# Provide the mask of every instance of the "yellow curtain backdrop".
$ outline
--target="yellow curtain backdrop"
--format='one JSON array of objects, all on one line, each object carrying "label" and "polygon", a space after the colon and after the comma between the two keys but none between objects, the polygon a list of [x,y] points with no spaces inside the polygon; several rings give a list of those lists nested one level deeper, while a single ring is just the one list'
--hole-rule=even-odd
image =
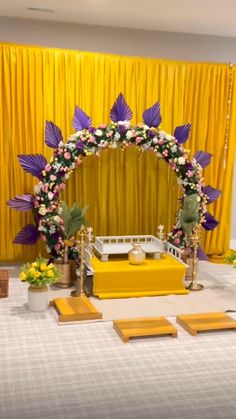
[{"label": "yellow curtain backdrop", "polygon": [[[61,127],[65,139],[73,132],[71,123],[75,104],[79,105],[92,119],[94,125],[109,122],[109,111],[118,94],[122,92],[133,112],[133,125],[141,121],[143,111],[157,101],[161,103],[162,127],[166,132],[173,133],[175,127],[188,122],[192,123],[191,135],[186,147],[191,149],[192,154],[199,149],[213,153],[212,163],[204,172],[206,183],[223,190],[222,196],[216,203],[209,206],[209,210],[220,222],[219,228],[203,237],[203,245],[208,253],[220,254],[229,247],[232,186],[232,178],[235,149],[236,127],[235,121],[236,95],[234,87],[236,70],[233,66],[233,82],[232,107],[226,165],[223,165],[230,68],[227,64],[190,63],[103,54],[4,44],[0,44],[0,172],[1,176],[0,191],[0,261],[32,259],[43,246],[21,246],[12,244],[15,234],[26,224],[32,221],[31,214],[18,212],[7,207],[5,202],[11,197],[33,191],[36,179],[22,170],[17,159],[18,154],[42,153],[49,159],[54,151],[45,146],[44,139],[45,120],[51,120]],[[157,160],[149,151],[138,157],[138,149],[132,148],[123,152],[119,150],[105,151],[99,160],[95,155],[85,159],[81,168],[73,173],[64,196],[68,203],[76,202],[89,205],[87,220],[94,228],[95,234],[114,234],[155,233],[158,224],[163,223],[168,230],[172,225],[177,207],[178,188],[176,179],[163,161]]]}]

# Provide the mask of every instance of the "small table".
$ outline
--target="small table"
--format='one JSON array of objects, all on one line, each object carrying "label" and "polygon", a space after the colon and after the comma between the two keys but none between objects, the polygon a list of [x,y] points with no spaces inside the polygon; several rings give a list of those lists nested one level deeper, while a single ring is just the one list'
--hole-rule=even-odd
[{"label": "small table", "polygon": [[139,318],[135,319],[119,320],[113,321],[113,327],[124,342],[128,342],[131,337],[155,336],[158,335],[170,335],[173,337],[177,337],[177,329],[164,317],[155,317],[151,318]]}]

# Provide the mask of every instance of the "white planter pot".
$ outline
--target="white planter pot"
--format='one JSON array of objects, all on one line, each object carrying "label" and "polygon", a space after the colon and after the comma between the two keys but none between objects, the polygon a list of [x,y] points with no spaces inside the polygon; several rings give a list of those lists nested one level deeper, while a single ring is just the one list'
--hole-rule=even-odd
[{"label": "white planter pot", "polygon": [[38,312],[45,311],[48,307],[48,288],[47,286],[39,287],[30,286],[28,289],[28,307],[30,311],[34,312]]}]

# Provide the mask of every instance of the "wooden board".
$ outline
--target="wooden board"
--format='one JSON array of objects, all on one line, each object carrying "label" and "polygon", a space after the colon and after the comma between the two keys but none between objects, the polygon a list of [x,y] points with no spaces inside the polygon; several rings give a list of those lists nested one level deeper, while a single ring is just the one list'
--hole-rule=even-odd
[{"label": "wooden board", "polygon": [[7,270],[0,270],[0,298],[4,298],[8,297],[9,285],[9,274]]},{"label": "wooden board", "polygon": [[119,320],[113,321],[113,327],[124,342],[128,342],[131,337],[153,336],[158,335],[166,335],[170,334],[173,337],[177,337],[177,329],[164,317],[154,317],[152,318],[140,318],[123,320]]},{"label": "wooden board", "polygon": [[186,315],[178,315],[176,318],[177,323],[183,327],[189,333],[194,336],[199,332],[208,331],[218,330],[231,329],[236,329],[236,320],[233,319],[224,312],[213,312],[211,313],[190,314]]},{"label": "wooden board", "polygon": [[59,322],[67,322],[83,320],[100,319],[102,318],[102,313],[98,312],[97,310],[86,296],[80,297],[57,298],[50,302],[50,305],[55,307],[58,314],[58,318]]}]

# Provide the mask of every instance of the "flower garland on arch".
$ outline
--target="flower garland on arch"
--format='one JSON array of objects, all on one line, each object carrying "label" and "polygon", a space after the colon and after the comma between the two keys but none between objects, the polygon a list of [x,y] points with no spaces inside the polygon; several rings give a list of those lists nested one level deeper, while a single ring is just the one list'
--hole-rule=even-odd
[{"label": "flower garland on arch", "polygon": [[[103,149],[112,148],[125,148],[134,145],[139,147],[141,151],[149,150],[154,152],[159,157],[164,159],[176,174],[183,193],[183,198],[197,193],[198,209],[198,222],[207,230],[211,230],[217,226],[218,222],[206,209],[206,205],[216,200],[222,192],[210,186],[205,186],[202,171],[210,162],[212,154],[201,151],[197,152],[190,161],[188,151],[182,145],[187,141],[191,125],[187,124],[176,128],[173,135],[168,134],[158,128],[162,120],[160,113],[160,106],[157,102],[143,113],[143,123],[136,126],[131,126],[130,121],[132,117],[132,113],[121,93],[116,100],[110,112],[111,123],[107,125],[103,124],[94,129],[90,116],[86,115],[84,111],[76,106],[73,121],[73,127],[77,131],[64,142],[60,128],[50,121],[46,121],[45,136],[45,141],[48,146],[55,149],[53,156],[48,163],[43,155],[19,155],[18,160],[25,171],[37,177],[39,180],[35,187],[34,195],[28,194],[17,196],[7,202],[10,207],[21,211],[33,210],[35,225],[29,224],[20,231],[15,238],[14,243],[23,244],[34,244],[40,236],[46,243],[46,250],[54,257],[62,257],[65,245],[64,229],[60,196],[61,191],[65,189],[67,181],[75,168],[81,165],[84,157],[93,154],[99,155]],[[178,247],[185,249],[188,244],[179,215],[181,206],[176,216],[176,222],[168,236],[168,240]],[[77,258],[77,248],[73,242],[69,248],[69,258]]]}]

